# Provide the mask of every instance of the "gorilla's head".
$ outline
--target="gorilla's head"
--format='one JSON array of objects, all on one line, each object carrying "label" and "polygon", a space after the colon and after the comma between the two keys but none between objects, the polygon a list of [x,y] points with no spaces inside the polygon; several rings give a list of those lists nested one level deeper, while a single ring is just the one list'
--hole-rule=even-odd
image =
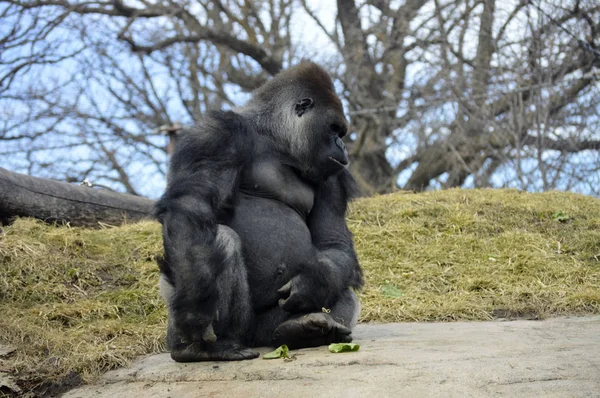
[{"label": "gorilla's head", "polygon": [[321,181],[347,167],[349,162],[348,154],[342,139],[347,134],[348,124],[343,113],[342,105],[334,90],[333,82],[325,70],[312,62],[303,62],[297,66],[280,73],[256,91],[251,103],[254,111],[258,111],[258,131],[272,136],[278,149],[286,155],[305,178],[315,181]]}]

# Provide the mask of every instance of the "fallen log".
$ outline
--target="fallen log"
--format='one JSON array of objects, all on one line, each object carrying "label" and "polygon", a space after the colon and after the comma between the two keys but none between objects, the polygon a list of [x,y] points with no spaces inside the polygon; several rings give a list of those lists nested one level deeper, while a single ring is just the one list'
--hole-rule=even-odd
[{"label": "fallen log", "polygon": [[118,225],[129,222],[152,218],[154,201],[142,197],[114,192],[109,190],[90,188],[52,180],[29,176],[13,172],[0,168],[0,222],[5,223],[16,216],[25,217],[33,217],[51,223],[68,223],[74,226],[99,227],[101,224]]}]

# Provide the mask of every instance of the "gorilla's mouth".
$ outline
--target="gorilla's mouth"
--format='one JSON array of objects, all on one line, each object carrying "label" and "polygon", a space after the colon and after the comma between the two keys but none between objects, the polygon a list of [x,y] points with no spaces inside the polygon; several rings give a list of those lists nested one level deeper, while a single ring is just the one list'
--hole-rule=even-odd
[{"label": "gorilla's mouth", "polygon": [[329,159],[341,166],[345,168],[346,167],[348,166],[349,162],[347,160],[341,161],[335,158],[330,156]]}]

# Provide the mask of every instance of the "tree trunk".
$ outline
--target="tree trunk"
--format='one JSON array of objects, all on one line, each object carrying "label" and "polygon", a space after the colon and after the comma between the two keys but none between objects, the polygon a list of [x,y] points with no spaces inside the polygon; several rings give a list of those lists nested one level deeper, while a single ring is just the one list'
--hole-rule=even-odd
[{"label": "tree trunk", "polygon": [[362,196],[371,196],[375,194],[383,194],[391,192],[395,189],[394,180],[395,182],[395,173],[386,158],[384,150],[359,155],[351,164],[350,169],[358,184]]},{"label": "tree trunk", "polygon": [[146,198],[104,190],[89,188],[46,179],[38,178],[16,173],[0,168],[0,222],[6,222],[15,216],[32,217],[48,222],[68,223],[74,226],[99,227],[101,223],[114,225],[152,218],[154,202]]}]

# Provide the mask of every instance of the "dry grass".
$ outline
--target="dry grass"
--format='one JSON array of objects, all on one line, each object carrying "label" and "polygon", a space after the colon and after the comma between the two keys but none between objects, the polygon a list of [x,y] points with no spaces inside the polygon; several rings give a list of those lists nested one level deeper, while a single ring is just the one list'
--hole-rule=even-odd
[{"label": "dry grass", "polygon": [[[567,193],[526,194],[515,191],[473,191],[454,190],[419,194],[395,194],[358,201],[352,205],[349,221],[368,283],[362,294],[363,309],[362,318],[364,322],[482,320],[504,317],[540,318],[552,315],[600,313],[600,200]],[[40,383],[89,380],[104,371],[124,365],[134,356],[162,350],[167,317],[156,286],[158,275],[155,258],[161,251],[159,225],[150,222],[97,230],[49,226],[30,219],[21,219],[6,228],[0,242],[0,341],[18,348],[11,357],[0,360],[0,370],[17,376],[22,386],[30,390]]]},{"label": "dry grass", "polygon": [[157,283],[158,277],[155,255],[161,253],[160,228],[157,223],[148,222],[98,230],[50,226],[31,219],[21,219],[3,230],[7,233],[0,243],[0,341],[17,347],[16,354],[0,363],[2,370],[16,375],[25,390],[47,390],[51,381],[66,381],[75,385],[80,379],[89,380],[104,371],[124,365],[136,355],[164,350],[163,343],[166,321],[164,305],[158,295]]},{"label": "dry grass", "polygon": [[600,313],[600,200],[575,194],[554,192],[538,194],[523,193],[513,190],[452,190],[419,194],[398,194],[378,197],[356,203],[349,218],[368,284],[362,295],[363,307],[362,320],[375,322],[481,320],[509,317],[541,318],[553,315]]}]

